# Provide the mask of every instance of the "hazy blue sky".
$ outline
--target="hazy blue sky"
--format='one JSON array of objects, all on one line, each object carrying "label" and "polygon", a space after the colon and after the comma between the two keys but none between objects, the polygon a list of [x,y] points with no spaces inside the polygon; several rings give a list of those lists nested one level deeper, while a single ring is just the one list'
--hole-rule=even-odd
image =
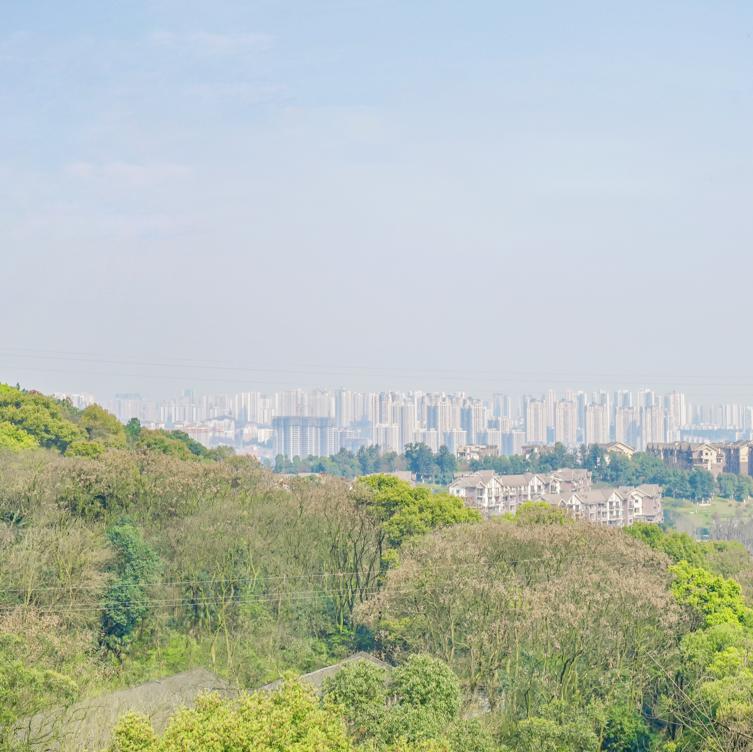
[{"label": "hazy blue sky", "polygon": [[[587,379],[560,374],[624,375],[623,383],[660,383],[654,376],[704,377],[694,392],[710,395],[729,377],[738,385],[753,369],[750,329],[753,208],[753,5],[749,2],[367,2],[95,1],[9,0],[0,14],[0,295],[3,311],[0,378],[42,389],[163,395],[185,386],[208,390],[273,389],[269,381],[329,386],[520,391],[518,382],[430,378],[419,370],[533,372],[588,389]],[[38,359],[3,348],[144,356],[136,362],[167,358],[323,365],[321,376],[184,369],[175,380],[95,374],[174,374],[175,369]],[[732,390],[752,397],[753,385]]]}]

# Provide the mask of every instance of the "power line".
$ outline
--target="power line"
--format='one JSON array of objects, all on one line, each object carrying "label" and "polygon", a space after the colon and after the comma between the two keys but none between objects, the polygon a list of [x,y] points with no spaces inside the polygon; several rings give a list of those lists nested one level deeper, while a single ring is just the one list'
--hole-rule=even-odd
[{"label": "power line", "polygon": [[[291,367],[300,367],[294,364],[260,364],[276,367],[268,368],[245,368],[233,366],[201,365],[213,361],[188,361],[201,364],[188,366],[195,369],[219,371],[244,371],[256,373],[270,373],[299,374],[307,376],[337,376],[375,378],[415,378],[414,373],[441,373],[446,375],[427,376],[422,374],[421,379],[431,379],[482,382],[497,382],[504,379],[518,383],[571,383],[571,379],[578,379],[580,383],[598,385],[606,379],[612,379],[622,384],[637,386],[644,385],[645,381],[629,381],[625,379],[691,379],[716,377],[656,375],[639,375],[620,376],[614,375],[553,373],[549,375],[542,372],[470,371],[466,372],[418,369],[409,372],[403,369],[397,373],[369,373],[364,370],[349,372],[282,370]],[[93,363],[119,365],[136,365],[163,368],[187,368],[181,363],[158,362],[148,358],[136,362],[121,360],[105,360],[101,358],[125,358],[134,356],[103,355],[88,358],[60,357],[56,355],[18,355],[11,353],[0,353],[0,357],[29,358],[44,360],[62,360],[77,363]],[[186,378],[182,373],[174,376],[150,374],[95,373],[91,375],[135,376],[141,378]],[[238,379],[202,379],[197,376],[194,380],[226,381],[240,383],[297,385],[289,382],[267,381],[250,381]],[[737,383],[732,382],[707,381],[690,385],[729,387],[750,386],[750,382]],[[300,368],[344,368],[341,366],[315,366],[301,365]],[[56,371],[51,369],[17,366],[23,370]],[[493,378],[471,375],[475,373],[497,376]],[[530,376],[547,376],[542,379],[531,379]],[[91,373],[84,371],[80,372],[58,371],[69,373]],[[312,386],[296,382],[300,386]],[[661,384],[661,386],[672,386],[672,384]],[[559,377],[567,377],[567,382]],[[583,381],[584,376],[591,380]],[[381,370],[399,370],[385,368]],[[76,356],[80,353],[69,353]]]},{"label": "power line", "polygon": [[[230,383],[252,385],[290,386],[299,387],[304,386],[313,387],[321,386],[321,382],[290,382],[219,378],[196,377],[177,374],[173,375],[84,371],[76,371],[64,369],[54,369],[24,366],[4,366],[11,369],[38,372],[62,373],[77,375],[114,376],[128,378],[136,378],[191,381]],[[685,390],[683,394],[693,397],[726,397],[753,398],[753,394],[742,393],[710,394],[697,393]],[[572,381],[558,381],[550,379],[533,383],[551,384],[572,384]],[[704,383],[697,386],[714,386],[725,387],[738,385]],[[499,383],[498,380],[484,379],[482,380]],[[595,382],[580,382],[583,383],[599,384],[604,382]],[[636,386],[646,382],[632,382]],[[524,383],[523,379],[513,383]],[[371,374],[365,375],[370,378],[374,376]],[[624,381],[620,384],[630,384]]]},{"label": "power line", "polygon": [[[108,606],[119,605],[165,606],[186,605],[201,605],[271,602],[282,600],[294,600],[325,597],[342,593],[341,590],[332,589],[326,590],[292,591],[275,594],[264,594],[225,598],[221,596],[210,597],[206,598],[186,596],[172,599],[154,599],[111,601],[101,601],[89,604],[54,607],[54,611],[58,613],[71,613],[99,611]],[[25,605],[20,604],[16,606],[0,606],[0,613],[10,613],[21,608],[31,609],[43,613],[52,607]],[[359,588],[356,592],[368,594],[380,591],[378,586]]]},{"label": "power line", "polygon": [[[277,363],[186,358],[173,358],[160,356],[161,360],[174,361],[185,363],[209,363],[220,364],[225,363],[242,366],[259,366],[279,368],[331,368],[367,371],[376,369],[406,373],[451,373],[507,376],[511,375],[530,376],[540,375],[544,376],[553,375],[576,378],[585,376],[603,378],[624,378],[624,374],[601,374],[590,372],[583,373],[504,371],[486,371],[482,370],[399,368],[387,366],[359,366],[324,364]],[[54,355],[73,355],[97,358],[121,358],[138,359],[144,361],[154,361],[152,356],[93,353],[70,351],[59,351],[24,348],[1,347],[0,349],[22,352],[48,353]],[[696,376],[663,374],[629,374],[627,378],[645,378],[649,379],[674,378],[720,378],[716,376]]]},{"label": "power line", "polygon": [[[104,605],[123,603],[151,606],[178,606],[237,605],[261,603],[272,603],[282,601],[300,601],[315,600],[342,594],[343,590],[331,589],[330,590],[290,591],[286,593],[264,594],[225,599],[221,595],[213,598],[150,599],[139,601],[126,601],[92,604],[51,607],[28,605],[0,606],[0,613],[13,613],[19,610],[33,611],[40,614],[57,614],[90,613],[101,611]],[[453,586],[453,582],[448,582],[443,585],[437,585],[385,591],[392,595],[401,595],[410,593],[443,591]],[[380,585],[354,589],[353,596],[374,595],[384,590]],[[463,567],[478,566],[478,561],[464,565],[449,565],[433,569],[459,569]],[[608,553],[592,552],[589,556],[601,559],[623,553],[615,552]],[[537,577],[527,577],[530,582],[540,582],[549,579],[550,574]],[[515,564],[535,561],[549,561],[548,557],[537,559],[518,560]],[[557,561],[573,558],[589,558],[588,554],[580,554],[570,557],[560,557]]]},{"label": "power line", "polygon": [[[169,581],[150,581],[131,583],[134,587],[146,587],[213,584],[220,585],[226,583],[233,583],[296,579],[334,578],[360,575],[364,573],[343,571],[335,572],[241,578],[228,579]],[[556,563],[573,559],[596,558],[605,558],[622,555],[622,552],[583,552],[567,556],[546,556],[500,562],[508,566],[512,566],[525,563],[542,562]],[[102,589],[104,586],[81,586],[2,589],[0,594],[17,593],[31,594],[38,592],[64,592]],[[430,571],[455,570],[479,566],[479,561],[465,564],[451,564],[434,566]],[[131,599],[122,601],[108,601],[108,603],[145,603],[151,600],[137,601]],[[3,608],[12,608],[16,606],[8,606]],[[383,574],[387,574],[390,570],[386,570]],[[280,597],[275,594],[274,598]]]}]

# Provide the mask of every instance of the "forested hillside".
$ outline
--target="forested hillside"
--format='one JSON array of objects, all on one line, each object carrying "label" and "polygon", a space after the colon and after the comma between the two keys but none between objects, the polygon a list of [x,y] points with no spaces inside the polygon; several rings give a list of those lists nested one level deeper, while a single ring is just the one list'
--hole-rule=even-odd
[{"label": "forested hillside", "polygon": [[[290,680],[279,695],[247,698],[238,705],[213,699],[182,716],[158,739],[139,718],[124,719],[115,749],[179,750],[202,738],[226,738],[226,749],[416,749],[593,752],[600,750],[753,750],[753,675],[747,662],[753,643],[753,613],[747,603],[753,581],[750,555],[739,543],[702,542],[646,524],[622,531],[578,522],[544,504],[527,504],[514,516],[485,521],[455,498],[378,474],[355,481],[333,477],[283,478],[250,459],[196,446],[186,437],[121,425],[99,408],[78,413],[64,403],[6,388],[0,396],[0,429],[5,449],[0,452],[0,718],[7,747],[12,720],[51,706],[204,665],[249,691],[289,671],[301,675],[363,649],[395,666],[390,676],[375,666],[353,666],[328,684],[322,702]],[[242,747],[241,732],[258,741]]]}]

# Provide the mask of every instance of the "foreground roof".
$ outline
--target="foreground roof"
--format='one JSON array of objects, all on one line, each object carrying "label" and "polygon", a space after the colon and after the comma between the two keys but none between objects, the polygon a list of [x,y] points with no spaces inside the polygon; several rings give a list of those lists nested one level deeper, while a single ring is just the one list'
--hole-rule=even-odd
[{"label": "foreground roof", "polygon": [[46,711],[19,722],[19,734],[30,740],[34,749],[43,752],[47,750],[64,750],[74,752],[81,750],[99,750],[108,748],[111,735],[121,715],[130,711],[138,712],[148,716],[156,732],[160,733],[165,729],[170,718],[181,706],[193,707],[196,697],[203,692],[217,692],[226,697],[235,697],[240,691],[226,680],[203,668],[198,668],[161,679],[78,702],[68,708]]}]

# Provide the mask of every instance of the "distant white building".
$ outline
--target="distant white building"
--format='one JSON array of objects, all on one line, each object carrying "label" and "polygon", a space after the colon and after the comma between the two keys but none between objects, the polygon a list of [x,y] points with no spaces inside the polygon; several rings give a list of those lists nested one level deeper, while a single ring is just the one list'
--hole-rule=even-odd
[{"label": "distant white building", "polygon": [[546,402],[537,400],[530,400],[526,406],[526,442],[530,444],[547,444],[547,407]]},{"label": "distant white building", "polygon": [[339,436],[334,425],[334,419],[297,416],[277,416],[273,419],[274,451],[275,455],[282,454],[290,458],[297,456],[303,459],[309,456],[331,456],[339,451]]},{"label": "distant white building", "polygon": [[563,444],[568,447],[573,447],[577,445],[577,437],[578,421],[577,406],[574,401],[566,400],[561,400],[555,404],[555,441]]},{"label": "distant white building", "polygon": [[586,406],[586,419],[585,444],[598,444],[610,442],[610,432],[609,409],[608,405],[593,404]]},{"label": "distant white building", "polygon": [[666,443],[666,428],[665,411],[663,407],[656,405],[657,406],[646,407],[641,409],[640,418],[640,440],[638,443],[638,448],[645,451],[649,444],[662,443]]},{"label": "distant white building", "polygon": [[391,423],[386,425],[375,425],[373,428],[373,444],[378,446],[384,450],[398,451],[399,447],[400,437],[399,426]]},{"label": "distant white building", "polygon": [[615,417],[615,440],[632,447],[637,446],[638,436],[638,416],[636,410],[631,407],[617,407]]},{"label": "distant white building", "polygon": [[526,442],[526,432],[521,430],[513,430],[506,434],[503,434],[502,441],[502,449],[501,453],[507,456],[522,455],[524,449],[522,449]]},{"label": "distant white building", "polygon": [[467,444],[467,434],[465,430],[459,429],[453,429],[445,433],[445,443],[451,453],[456,454],[459,448]]},{"label": "distant white building", "polygon": [[392,423],[398,427],[398,444],[394,449],[399,453],[404,453],[406,444],[411,444],[415,442],[416,425],[416,410],[414,402],[400,404],[392,404]]},{"label": "distant white building", "polygon": [[96,402],[95,398],[93,395],[85,393],[76,394],[72,393],[62,393],[56,392],[53,396],[57,399],[63,401],[69,401],[74,408],[81,410],[85,409]]},{"label": "distant white building", "polygon": [[437,429],[428,429],[424,430],[416,431],[415,436],[415,441],[418,443],[423,443],[431,449],[436,454],[439,450],[439,437]]},{"label": "distant white building", "polygon": [[235,445],[235,421],[231,419],[223,419],[200,422],[174,423],[174,429],[182,431],[194,440],[208,448],[220,445]]}]

